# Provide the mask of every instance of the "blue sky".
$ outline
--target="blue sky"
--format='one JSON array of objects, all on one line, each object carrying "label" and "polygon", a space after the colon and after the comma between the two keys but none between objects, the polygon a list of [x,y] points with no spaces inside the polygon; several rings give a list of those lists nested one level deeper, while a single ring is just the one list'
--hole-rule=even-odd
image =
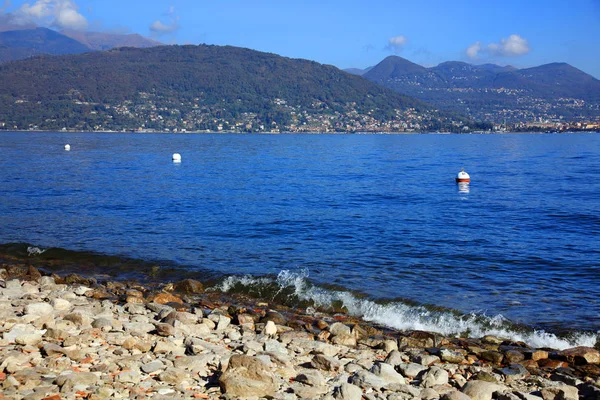
[{"label": "blue sky", "polygon": [[542,1],[534,0],[474,1],[411,0],[331,1],[219,0],[210,2],[202,0],[180,0],[162,1],[140,0],[5,0],[1,11],[51,27],[85,29],[96,31],[138,33],[168,44],[208,44],[240,46],[296,58],[303,58],[344,68],[354,67],[363,68],[374,65],[389,55],[395,54],[422,65],[432,66],[451,59],[479,64],[488,62],[519,67],[528,67],[553,62],[567,62],[600,79],[600,0]]}]

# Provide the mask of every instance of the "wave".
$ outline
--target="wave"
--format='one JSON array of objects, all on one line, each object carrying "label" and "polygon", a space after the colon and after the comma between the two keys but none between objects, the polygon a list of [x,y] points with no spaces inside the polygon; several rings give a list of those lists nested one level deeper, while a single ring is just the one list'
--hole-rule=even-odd
[{"label": "wave", "polygon": [[443,309],[399,301],[385,303],[362,297],[346,290],[334,289],[313,285],[308,278],[308,271],[293,272],[288,270],[283,270],[275,277],[229,276],[211,289],[215,290],[249,294],[262,299],[292,306],[306,306],[311,313],[316,308],[331,310],[342,309],[350,315],[361,318],[366,321],[402,331],[418,330],[438,333],[450,337],[469,337],[480,338],[487,335],[492,335],[526,343],[533,348],[551,348],[560,350],[578,346],[588,346],[593,347],[599,338],[598,333],[576,331],[563,334],[557,334],[515,324],[501,315],[491,316],[480,313],[461,314],[453,310]]}]

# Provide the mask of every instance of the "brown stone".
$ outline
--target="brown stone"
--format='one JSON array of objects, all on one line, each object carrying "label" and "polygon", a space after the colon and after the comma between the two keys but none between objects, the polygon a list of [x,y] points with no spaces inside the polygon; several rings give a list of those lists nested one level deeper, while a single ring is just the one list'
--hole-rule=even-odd
[{"label": "brown stone", "polygon": [[505,356],[501,353],[496,351],[485,351],[480,354],[480,358],[482,359],[490,362],[497,365],[501,364]]},{"label": "brown stone", "polygon": [[34,267],[30,265],[27,272],[26,277],[28,280],[32,280],[36,281],[39,280],[42,276],[42,274]]},{"label": "brown stone", "polygon": [[559,356],[563,359],[569,362],[577,365],[596,364],[600,364],[600,352],[594,348],[581,346],[565,350],[559,353]]},{"label": "brown stone", "polygon": [[415,331],[406,336],[400,337],[398,341],[399,348],[403,349],[408,347],[425,348],[430,348],[434,347],[435,343],[435,338],[433,334],[426,332],[419,331]]},{"label": "brown stone", "polygon": [[125,301],[126,303],[131,304],[142,304],[144,303],[144,299],[136,296],[128,296]]},{"label": "brown stone", "polygon": [[263,362],[256,358],[243,355],[233,355],[230,359],[227,368],[219,379],[219,385],[225,394],[234,397],[248,397],[252,396],[263,397],[272,396],[279,388],[278,379]]},{"label": "brown stone", "polygon": [[159,304],[176,303],[182,304],[183,300],[176,296],[170,293],[162,292],[152,297],[152,301]]},{"label": "brown stone", "polygon": [[198,281],[190,279],[186,279],[176,283],[174,289],[178,292],[189,295],[199,294],[203,293],[204,289],[202,283]]},{"label": "brown stone", "polygon": [[519,363],[525,359],[525,355],[521,352],[516,350],[507,350],[504,355],[506,362],[510,364],[513,363]]},{"label": "brown stone", "polygon": [[547,359],[549,357],[549,353],[547,351],[541,350],[533,350],[526,352],[526,354],[527,358],[532,360],[534,361],[538,361],[543,359]]},{"label": "brown stone", "polygon": [[568,367],[568,363],[564,361],[549,359],[542,359],[537,362],[540,368],[552,369],[553,370],[559,368],[563,368]]},{"label": "brown stone", "polygon": [[326,321],[322,320],[318,320],[316,324],[319,329],[323,330],[329,327],[329,325]]}]

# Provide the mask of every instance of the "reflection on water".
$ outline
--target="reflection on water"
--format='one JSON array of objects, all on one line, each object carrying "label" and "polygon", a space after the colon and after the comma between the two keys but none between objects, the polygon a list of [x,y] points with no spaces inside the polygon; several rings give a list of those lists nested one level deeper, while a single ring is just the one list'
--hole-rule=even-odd
[{"label": "reflection on water", "polygon": [[456,185],[458,185],[458,192],[461,193],[466,194],[470,193],[470,189],[469,184],[468,182],[460,182]]}]

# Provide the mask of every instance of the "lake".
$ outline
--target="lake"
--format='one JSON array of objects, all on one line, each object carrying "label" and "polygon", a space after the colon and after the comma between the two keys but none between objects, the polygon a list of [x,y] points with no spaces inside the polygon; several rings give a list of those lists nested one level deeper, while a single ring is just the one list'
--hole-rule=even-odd
[{"label": "lake", "polygon": [[[296,301],[311,299],[317,306],[341,301],[352,314],[399,329],[424,329],[443,333],[500,334],[535,344],[563,348],[573,344],[594,344],[600,325],[600,134],[402,135],[286,135],[81,133],[0,133],[0,243],[25,242],[43,249],[56,247],[152,261],[209,278],[222,290],[245,291],[269,298],[282,293]],[[472,176],[469,187],[459,187],[454,179],[462,167]],[[170,156],[177,151],[183,157],[180,164],[173,163]],[[68,142],[72,151],[63,150]]]}]

